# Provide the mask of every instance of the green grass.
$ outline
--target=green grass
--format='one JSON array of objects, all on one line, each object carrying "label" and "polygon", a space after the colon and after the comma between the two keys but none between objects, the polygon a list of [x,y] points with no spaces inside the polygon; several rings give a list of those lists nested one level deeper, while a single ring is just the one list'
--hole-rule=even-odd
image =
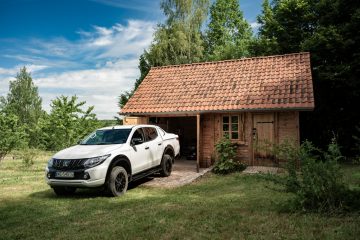
[{"label": "green grass", "polygon": [[[0,239],[145,239],[358,239],[360,235],[360,217],[356,213],[342,216],[330,216],[315,214],[296,214],[280,213],[277,205],[284,202],[290,195],[274,191],[269,188],[269,184],[259,177],[240,174],[234,174],[224,177],[211,174],[190,185],[170,190],[144,187],[140,185],[129,190],[124,197],[116,198],[109,198],[95,191],[87,190],[82,190],[76,193],[73,197],[63,198],[56,197],[52,190],[45,184],[43,172],[46,162],[50,155],[45,153],[36,160],[34,165],[28,168],[24,167],[20,160],[6,159],[0,163]],[[360,184],[360,167],[352,167],[346,166],[344,170],[346,175],[346,180],[354,186]]]}]

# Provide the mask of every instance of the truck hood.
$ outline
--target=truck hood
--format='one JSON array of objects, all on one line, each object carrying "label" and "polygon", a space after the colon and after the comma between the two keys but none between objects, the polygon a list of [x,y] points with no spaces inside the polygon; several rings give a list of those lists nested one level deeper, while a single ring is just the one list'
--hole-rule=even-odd
[{"label": "truck hood", "polygon": [[77,145],[67,148],[56,153],[53,157],[53,158],[60,159],[78,159],[95,157],[104,155],[109,154],[113,151],[122,147],[125,144],[114,144],[110,145]]}]

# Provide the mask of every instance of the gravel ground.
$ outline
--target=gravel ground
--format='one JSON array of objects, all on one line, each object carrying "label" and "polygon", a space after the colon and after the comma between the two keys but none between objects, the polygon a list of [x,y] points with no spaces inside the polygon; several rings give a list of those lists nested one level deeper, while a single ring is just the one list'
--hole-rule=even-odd
[{"label": "gravel ground", "polygon": [[144,186],[156,187],[167,188],[172,188],[182,186],[190,183],[202,176],[211,170],[211,168],[200,168],[199,173],[197,173],[196,168],[196,162],[191,160],[177,160],[173,166],[172,174],[168,177],[157,177],[157,176],[149,178],[148,181],[142,184]]}]

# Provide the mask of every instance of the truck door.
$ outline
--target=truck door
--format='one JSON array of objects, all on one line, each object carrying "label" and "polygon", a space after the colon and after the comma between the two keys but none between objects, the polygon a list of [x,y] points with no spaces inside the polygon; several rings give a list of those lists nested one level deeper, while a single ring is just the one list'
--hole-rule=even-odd
[{"label": "truck door", "polygon": [[148,146],[148,142],[146,142],[146,138],[144,132],[142,128],[138,128],[133,134],[131,138],[130,144],[131,144],[130,156],[130,160],[132,165],[133,174],[135,174],[141,172],[150,168],[150,147]]},{"label": "truck door", "polygon": [[160,165],[161,160],[163,151],[163,147],[162,138],[159,136],[157,131],[156,128],[152,127],[145,127],[144,130],[147,139],[150,152],[150,162],[151,167],[154,167]]}]

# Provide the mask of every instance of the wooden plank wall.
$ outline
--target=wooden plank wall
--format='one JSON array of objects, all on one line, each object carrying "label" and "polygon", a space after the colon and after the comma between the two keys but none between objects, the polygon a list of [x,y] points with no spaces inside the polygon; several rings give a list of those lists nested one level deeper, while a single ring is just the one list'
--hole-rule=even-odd
[{"label": "wooden plank wall", "polygon": [[[222,138],[222,114],[203,114],[201,117],[201,128],[200,137],[201,141],[200,156],[200,167],[207,167],[213,164],[216,157],[215,144]],[[294,140],[299,144],[300,137],[299,132],[299,113],[294,111],[289,112],[285,112],[265,113],[274,115],[274,143],[280,143],[286,140]],[[252,134],[253,122],[253,113],[245,113],[245,141],[234,141],[237,145],[237,160],[246,163],[248,166],[253,164]],[[236,116],[236,113],[232,114]],[[244,113],[237,113],[240,114],[244,114]]]},{"label": "wooden plank wall", "polygon": [[148,117],[139,117],[127,116],[125,117],[124,117],[123,121],[123,125],[131,125],[144,124],[148,124]]},{"label": "wooden plank wall", "polygon": [[[200,158],[200,167],[207,167],[213,164],[216,157],[215,145],[222,137],[222,114],[202,114],[201,117],[201,130],[200,137],[201,141]],[[237,160],[245,163],[250,165],[251,155],[250,146],[250,142],[252,135],[252,125],[251,123],[252,119],[250,113],[245,113],[245,141],[233,141],[237,146]]]},{"label": "wooden plank wall", "polygon": [[293,112],[279,112],[278,115],[277,120],[278,118],[277,127],[277,139],[276,143],[281,143],[284,141],[294,141],[298,144],[300,144],[299,123],[299,112],[291,111]]},{"label": "wooden plank wall", "polygon": [[215,130],[216,132],[215,118],[215,114],[202,114],[201,117],[200,125],[201,125],[200,137],[201,141],[200,148],[199,154],[200,152],[200,167],[208,167],[213,163],[214,155],[214,146],[216,141],[216,137]]}]

